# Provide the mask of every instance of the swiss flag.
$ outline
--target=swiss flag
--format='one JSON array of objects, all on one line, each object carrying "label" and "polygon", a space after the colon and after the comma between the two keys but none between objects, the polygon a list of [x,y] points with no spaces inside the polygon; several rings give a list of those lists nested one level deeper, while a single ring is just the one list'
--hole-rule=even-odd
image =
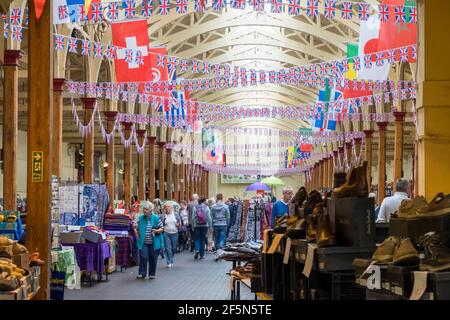
[{"label": "swiss flag", "polygon": [[[397,48],[412,45],[417,43],[417,23],[396,23],[395,14],[395,6],[411,5],[415,5],[415,2],[408,0],[382,0],[382,5],[389,5],[389,20],[381,22],[378,45],[378,51],[383,51]],[[415,62],[416,60],[410,57],[408,62]],[[411,49],[409,49],[409,54]]]},{"label": "swiss flag", "polygon": [[[159,47],[157,48],[152,48],[149,50],[150,60],[151,60],[149,72],[151,73],[152,77],[152,81],[156,82],[161,81],[168,81],[169,77],[167,67],[167,63],[164,63],[164,66],[158,66],[158,55],[164,55],[165,58],[168,51],[164,48]],[[150,91],[151,95],[160,97],[169,98],[171,93],[168,91],[155,92],[156,91]],[[164,110],[166,113],[169,109],[168,100],[164,98]],[[159,112],[163,111],[161,107],[160,103],[156,102],[155,105],[155,111]]]},{"label": "swiss flag", "polygon": [[[118,82],[141,82],[152,81],[153,79],[151,67],[151,56],[149,53],[149,47],[148,26],[146,20],[138,20],[134,21],[130,21],[117,23],[112,23],[112,33],[113,45],[117,47],[117,57],[115,61],[116,78]],[[138,64],[136,61],[137,51],[141,52],[144,64]],[[127,62],[125,61],[127,50],[132,50],[132,61]]]}]

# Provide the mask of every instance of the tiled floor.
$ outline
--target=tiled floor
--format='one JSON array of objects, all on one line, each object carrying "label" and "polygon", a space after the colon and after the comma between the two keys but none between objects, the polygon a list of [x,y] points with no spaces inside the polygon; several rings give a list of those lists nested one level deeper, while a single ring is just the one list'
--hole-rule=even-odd
[{"label": "tiled floor", "polygon": [[[159,299],[182,300],[186,299],[195,300],[225,300],[230,299],[230,287],[229,276],[226,274],[232,266],[231,262],[221,261],[216,262],[212,254],[207,254],[204,260],[194,260],[193,254],[186,252],[175,255],[175,267],[170,270],[166,268],[166,263],[160,257],[158,261],[157,278],[153,280],[140,280],[136,279],[138,269],[135,267],[113,273],[109,277],[109,282],[94,283],[92,287],[84,287],[80,290],[65,290],[65,299],[70,300],[92,300],[96,299],[115,300]],[[246,286],[241,286],[241,299],[252,299],[255,297]]]}]

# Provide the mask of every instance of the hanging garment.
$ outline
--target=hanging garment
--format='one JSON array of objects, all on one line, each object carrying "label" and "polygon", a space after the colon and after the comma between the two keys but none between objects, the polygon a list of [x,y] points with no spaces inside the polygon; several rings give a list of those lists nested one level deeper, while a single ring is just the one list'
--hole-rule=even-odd
[{"label": "hanging garment", "polygon": [[240,233],[241,222],[243,210],[243,205],[242,201],[239,201],[235,203],[235,207],[236,213],[235,218],[232,224],[231,224],[229,233],[228,237],[228,241],[231,242],[239,242],[241,231]]}]

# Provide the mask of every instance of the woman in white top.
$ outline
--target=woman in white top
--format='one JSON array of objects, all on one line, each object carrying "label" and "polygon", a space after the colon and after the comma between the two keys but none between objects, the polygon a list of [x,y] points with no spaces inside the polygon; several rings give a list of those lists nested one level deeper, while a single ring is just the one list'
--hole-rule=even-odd
[{"label": "woman in white top", "polygon": [[165,242],[166,255],[167,267],[172,269],[173,265],[173,258],[177,247],[178,241],[178,232],[181,227],[181,219],[178,213],[174,213],[173,209],[173,205],[171,201],[167,201],[163,206],[164,213],[163,217],[163,221]]}]

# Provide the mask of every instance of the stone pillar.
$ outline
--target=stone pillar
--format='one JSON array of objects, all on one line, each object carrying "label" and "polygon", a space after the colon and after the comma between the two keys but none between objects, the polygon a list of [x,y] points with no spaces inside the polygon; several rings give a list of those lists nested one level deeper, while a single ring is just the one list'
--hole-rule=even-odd
[{"label": "stone pillar", "polygon": [[61,167],[62,163],[61,159],[62,153],[62,126],[63,122],[62,118],[63,114],[63,89],[66,79],[53,79],[53,138],[52,136],[53,144],[52,174],[60,178],[61,176]]},{"label": "stone pillar", "polygon": [[[87,133],[84,139],[84,183],[88,184],[92,184],[94,181],[94,125],[91,130]],[[84,108],[84,124],[86,126],[93,117],[93,113],[96,102],[96,98],[81,98]]]},{"label": "stone pillar", "polygon": [[328,188],[332,189],[333,187],[333,157],[331,154],[328,159],[328,177],[327,184]]},{"label": "stone pillar", "polygon": [[395,120],[395,131],[394,154],[394,183],[393,185],[395,191],[396,187],[396,183],[395,183],[398,179],[402,177],[403,165],[403,138],[404,124],[405,112],[394,112]]},{"label": "stone pillar", "polygon": [[174,198],[178,203],[180,200],[180,192],[179,194],[180,188],[180,166],[181,165],[174,163],[173,167],[174,169],[173,177],[174,177]]},{"label": "stone pillar", "polygon": [[378,195],[377,193],[378,204],[381,204],[385,196],[386,171],[386,130],[388,123],[386,122],[377,122],[378,127],[379,131],[378,156]]},{"label": "stone pillar", "polygon": [[346,142],[345,145],[345,149],[347,161],[346,166],[349,168],[353,167],[352,166],[352,151],[353,143],[351,142]]},{"label": "stone pillar", "polygon": [[333,150],[333,159],[332,163],[333,169],[331,180],[332,178],[331,187],[333,188],[335,187],[334,176],[334,175],[338,173],[339,169],[338,167],[339,159],[339,151],[337,150]]},{"label": "stone pillar", "polygon": [[[106,161],[108,164],[106,175],[106,184],[111,203],[113,203],[115,196],[115,140],[113,136],[110,142],[106,144]],[[115,111],[105,111],[104,114],[106,118],[107,124],[107,133],[111,133],[115,128],[115,124],[117,112]]]},{"label": "stone pillar", "polygon": [[[124,188],[125,198],[124,200],[127,208],[131,208],[131,200],[132,192],[131,188],[132,172],[132,147],[131,145],[127,148],[124,147],[124,162],[125,166],[124,171]],[[125,140],[129,138],[131,133],[132,123],[128,122],[123,122],[122,125],[124,126]]]},{"label": "stone pillar", "polygon": [[145,129],[137,129],[136,132],[138,140],[139,145],[144,147],[144,149],[142,153],[138,153],[137,155],[138,167],[138,196],[140,201],[144,201],[145,199],[145,155],[144,150],[145,152],[145,146],[143,146],[144,142],[144,139],[146,131]]},{"label": "stone pillar", "polygon": [[344,172],[347,172],[346,163],[345,165],[344,156],[344,146],[340,146],[342,147],[338,147],[339,155],[339,163],[341,164],[341,168],[338,168]]},{"label": "stone pillar", "polygon": [[166,149],[166,168],[167,178],[166,176],[167,181],[167,185],[166,198],[169,200],[174,200],[172,188],[173,180],[173,166],[171,156],[171,149]]},{"label": "stone pillar", "polygon": [[365,136],[365,160],[368,162],[367,167],[367,180],[368,184],[369,192],[371,191],[372,182],[372,178],[371,174],[372,170],[372,150],[373,130],[364,130]]},{"label": "stone pillar", "polygon": [[5,50],[4,55],[4,69],[3,114],[3,184],[4,210],[17,210],[17,161],[18,139],[18,89],[19,67],[19,60],[23,57],[24,53],[19,50]]},{"label": "stone pillar", "polygon": [[354,161],[354,165],[356,166],[360,166],[362,164],[361,161],[361,148],[362,138],[355,138],[354,137],[353,142],[355,149],[355,156],[359,158],[357,160],[355,157]]},{"label": "stone pillar", "polygon": [[155,165],[156,160],[155,155],[156,141],[156,137],[152,136],[150,136],[148,141],[149,145],[149,177],[148,181],[149,187],[149,200],[152,201],[156,198],[156,194],[155,177],[156,176]]},{"label": "stone pillar", "polygon": [[450,115],[450,61],[447,54],[450,49],[450,43],[441,39],[448,39],[448,32],[450,28],[450,20],[447,15],[450,10],[450,1],[428,0],[419,0],[418,5],[418,33],[420,46],[418,46],[418,75],[416,80],[418,84],[417,106],[418,124],[418,165],[419,195],[425,196],[427,200],[431,200],[438,192],[450,193],[450,172],[449,168],[450,158],[450,127],[449,123]]},{"label": "stone pillar", "polygon": [[159,149],[158,158],[159,185],[159,197],[162,201],[163,200],[165,196],[165,187],[164,189],[165,178],[164,167],[165,167],[164,163],[165,147],[165,143],[163,142],[158,142]]}]

